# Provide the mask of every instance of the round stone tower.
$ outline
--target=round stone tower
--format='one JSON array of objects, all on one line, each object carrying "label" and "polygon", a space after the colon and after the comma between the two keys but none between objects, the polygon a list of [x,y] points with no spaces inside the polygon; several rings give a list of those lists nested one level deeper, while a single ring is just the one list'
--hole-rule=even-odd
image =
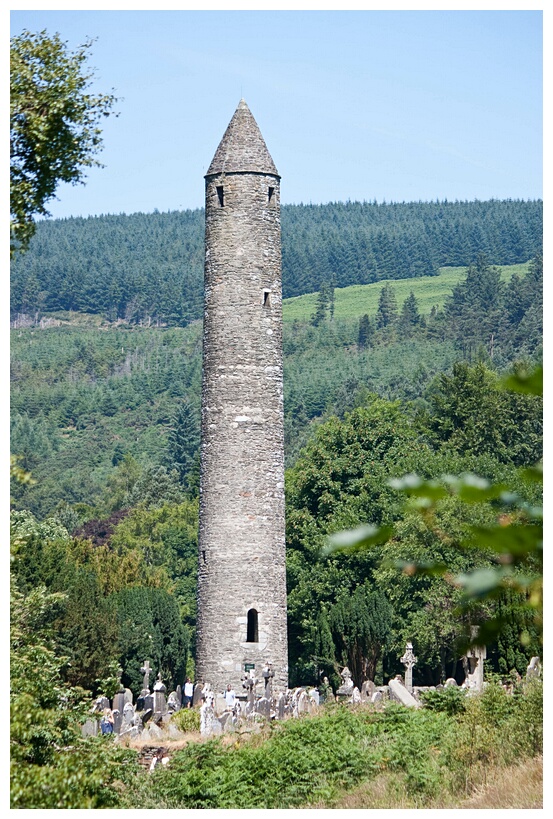
[{"label": "round stone tower", "polygon": [[258,678],[268,662],[274,669],[273,690],[284,690],[288,683],[284,514],[284,444],[283,421],[280,178],[257,125],[246,103],[241,100],[206,173],[205,295],[204,316],[198,606],[196,678],[220,691],[230,683],[239,694],[244,673],[252,669]]}]

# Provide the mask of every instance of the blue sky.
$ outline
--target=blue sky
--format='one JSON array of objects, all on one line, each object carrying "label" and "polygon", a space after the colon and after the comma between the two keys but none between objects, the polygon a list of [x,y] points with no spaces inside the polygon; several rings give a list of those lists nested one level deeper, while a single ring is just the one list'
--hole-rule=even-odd
[{"label": "blue sky", "polygon": [[97,69],[96,89],[117,94],[119,117],[104,121],[104,149],[99,157],[106,167],[90,170],[86,186],[62,186],[49,208],[54,217],[177,210],[204,206],[203,176],[240,98],[244,97],[259,125],[281,176],[282,203],[355,200],[406,201],[445,199],[542,198],[542,11],[169,11],[19,10],[11,12],[11,34],[28,30],[56,32],[74,48],[88,37],[96,38],[89,63]]}]

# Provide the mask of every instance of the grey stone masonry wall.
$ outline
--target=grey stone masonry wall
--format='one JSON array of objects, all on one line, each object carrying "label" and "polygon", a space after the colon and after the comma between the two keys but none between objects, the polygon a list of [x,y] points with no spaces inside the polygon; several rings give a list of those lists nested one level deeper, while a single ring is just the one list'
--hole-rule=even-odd
[{"label": "grey stone masonry wall", "polygon": [[[198,607],[196,678],[220,691],[229,683],[239,692],[246,667],[254,666],[257,677],[269,662],[274,670],[273,689],[286,690],[288,680],[287,657],[284,507],[284,437],[283,424],[280,181],[257,126],[245,103],[241,102],[206,175],[205,291],[203,358]],[[259,170],[253,162],[257,150]]]}]

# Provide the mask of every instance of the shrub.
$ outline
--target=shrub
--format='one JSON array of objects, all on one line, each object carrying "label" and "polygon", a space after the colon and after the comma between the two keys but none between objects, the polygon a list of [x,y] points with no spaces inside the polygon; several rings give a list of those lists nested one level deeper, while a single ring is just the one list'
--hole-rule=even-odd
[{"label": "shrub", "polygon": [[421,699],[425,708],[433,711],[446,713],[451,716],[462,713],[465,709],[465,702],[466,690],[455,686],[449,686],[439,690],[431,690],[421,693]]},{"label": "shrub", "polygon": [[200,729],[200,716],[199,711],[189,708],[183,708],[172,716],[171,721],[176,725],[178,729],[184,732],[198,732]]}]

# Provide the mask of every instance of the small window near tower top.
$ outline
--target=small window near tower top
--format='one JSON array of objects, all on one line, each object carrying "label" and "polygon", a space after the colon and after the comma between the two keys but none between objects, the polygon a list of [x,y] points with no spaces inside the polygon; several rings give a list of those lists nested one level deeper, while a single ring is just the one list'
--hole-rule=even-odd
[{"label": "small window near tower top", "polygon": [[216,188],[220,207],[224,207],[224,191],[223,186],[217,186]]},{"label": "small window near tower top", "polygon": [[251,642],[258,643],[258,612],[254,609],[250,609],[247,614],[247,633],[246,642]]},{"label": "small window near tower top", "polygon": [[264,290],[263,293],[263,306],[265,307],[269,307],[271,306],[270,299],[270,290]]},{"label": "small window near tower top", "polygon": [[268,202],[270,203],[272,199],[274,192],[274,187],[269,187],[268,190]]}]

